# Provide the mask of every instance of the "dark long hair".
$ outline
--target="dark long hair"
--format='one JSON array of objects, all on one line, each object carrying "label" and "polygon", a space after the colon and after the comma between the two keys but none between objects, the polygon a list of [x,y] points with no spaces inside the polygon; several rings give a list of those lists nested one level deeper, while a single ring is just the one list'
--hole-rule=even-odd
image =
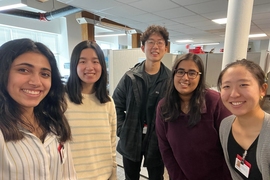
[{"label": "dark long hair", "polygon": [[20,105],[15,101],[12,98],[7,91],[7,87],[10,69],[13,62],[17,57],[27,52],[33,52],[41,54],[45,56],[48,60],[51,67],[51,87],[47,95],[34,109],[34,114],[43,131],[45,135],[50,132],[51,132],[58,136],[60,142],[64,142],[71,139],[71,133],[70,128],[64,113],[67,107],[66,102],[64,97],[65,91],[61,81],[61,77],[57,65],[56,60],[53,54],[44,44],[27,39],[17,39],[4,43],[0,48],[0,117],[0,128],[6,141],[13,141],[20,140],[24,137],[22,133],[18,130],[18,125],[24,125],[30,128],[34,128],[30,125],[25,123],[21,118],[23,112]]},{"label": "dark long hair", "polygon": [[192,60],[197,65],[199,70],[202,74],[200,75],[200,79],[198,85],[194,91],[190,100],[189,105],[189,117],[188,126],[192,127],[194,126],[200,121],[201,117],[201,111],[202,106],[205,102],[205,93],[206,89],[205,80],[205,74],[204,67],[203,63],[201,59],[198,55],[190,53],[183,55],[177,59],[176,59],[172,68],[172,72],[170,80],[169,79],[168,89],[166,92],[164,99],[164,102],[161,107],[162,115],[165,121],[172,121],[176,120],[179,116],[180,115],[181,103],[181,99],[178,92],[175,87],[174,84],[175,68],[176,70],[180,62],[187,60]]},{"label": "dark long hair", "polygon": [[81,42],[75,46],[72,53],[70,63],[70,75],[67,82],[66,86],[66,90],[69,98],[73,103],[78,104],[82,104],[82,93],[81,95],[82,87],[82,82],[77,73],[77,68],[79,61],[81,53],[84,49],[90,48],[94,50],[96,53],[98,57],[98,59],[102,68],[102,72],[101,76],[97,82],[95,82],[94,86],[95,92],[95,96],[99,99],[100,103],[105,103],[112,100],[109,97],[107,89],[107,72],[105,58],[102,50],[98,45],[98,44],[93,41],[89,41],[87,40]]}]

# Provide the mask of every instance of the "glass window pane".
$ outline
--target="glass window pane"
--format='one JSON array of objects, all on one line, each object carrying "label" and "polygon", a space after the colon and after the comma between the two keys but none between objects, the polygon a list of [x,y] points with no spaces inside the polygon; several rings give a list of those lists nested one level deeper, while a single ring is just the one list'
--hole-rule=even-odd
[{"label": "glass window pane", "polygon": [[0,35],[1,33],[0,38],[0,46],[6,42],[10,40],[11,40],[11,33],[9,29],[5,28],[0,28]]},{"label": "glass window pane", "polygon": [[57,35],[55,34],[51,34],[47,33],[47,34],[40,32],[37,37],[38,37],[38,40],[37,41],[41,42],[46,45],[46,46],[50,48],[51,51],[55,54],[59,53],[58,52],[58,50],[57,46],[58,48],[57,40],[58,42]]},{"label": "glass window pane", "polygon": [[36,33],[33,32],[33,31],[18,29],[13,28],[12,31],[12,33],[13,39],[26,38],[28,38],[34,41],[36,41]]}]

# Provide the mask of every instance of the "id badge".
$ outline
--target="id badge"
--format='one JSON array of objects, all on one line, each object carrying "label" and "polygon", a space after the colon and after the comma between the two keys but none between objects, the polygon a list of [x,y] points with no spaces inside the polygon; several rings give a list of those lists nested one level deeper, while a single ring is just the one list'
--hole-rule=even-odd
[{"label": "id badge", "polygon": [[250,171],[251,165],[248,161],[244,160],[244,162],[242,162],[242,158],[241,156],[237,154],[237,156],[235,162],[235,168],[241,172],[244,176],[248,178],[249,177],[249,173]]},{"label": "id badge", "polygon": [[146,134],[147,132],[147,125],[145,123],[143,129],[143,134]]}]

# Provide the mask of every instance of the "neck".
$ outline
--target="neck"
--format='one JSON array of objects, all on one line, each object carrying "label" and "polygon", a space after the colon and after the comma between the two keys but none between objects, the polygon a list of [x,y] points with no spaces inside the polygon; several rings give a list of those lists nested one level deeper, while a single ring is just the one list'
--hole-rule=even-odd
[{"label": "neck", "polygon": [[24,110],[22,114],[22,120],[28,124],[30,123],[31,124],[35,124],[36,122],[34,113],[33,109],[31,110]]},{"label": "neck", "polygon": [[25,128],[41,140],[43,141],[44,140],[43,137],[43,131],[33,112],[31,113],[24,112],[26,113],[22,114],[22,120],[25,122],[21,125]]},{"label": "neck", "polygon": [[84,83],[83,82],[82,89],[81,93],[86,94],[90,94],[94,93],[94,84],[90,84]]},{"label": "neck", "polygon": [[192,94],[189,94],[183,95],[179,93],[179,94],[181,101],[182,104],[189,104],[190,100],[192,96]]},{"label": "neck", "polygon": [[161,66],[161,62],[159,61],[155,62],[149,61],[151,60],[146,60],[145,63],[145,72],[151,75],[154,74],[158,73],[158,70],[159,72]]},{"label": "neck", "polygon": [[257,110],[255,112],[251,112],[245,115],[241,116],[237,116],[235,122],[236,123],[240,126],[244,128],[250,128],[248,127],[252,128],[257,126],[261,126],[263,122],[264,118],[264,111],[261,109]]}]

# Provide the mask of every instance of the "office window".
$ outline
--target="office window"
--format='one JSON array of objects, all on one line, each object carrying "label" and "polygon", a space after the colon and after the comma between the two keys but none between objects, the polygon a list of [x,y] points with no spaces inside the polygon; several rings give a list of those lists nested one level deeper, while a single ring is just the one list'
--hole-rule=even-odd
[{"label": "office window", "polygon": [[9,26],[0,25],[0,35],[1,33],[0,40],[0,46],[6,42],[10,40],[22,38],[28,38],[33,40],[34,41],[40,42],[46,45],[54,54],[59,65],[59,61],[58,38],[58,34],[45,32],[28,29],[19,28],[15,27]]},{"label": "office window", "polygon": [[6,28],[3,27],[2,29],[0,26],[0,35],[1,33],[0,38],[0,46],[6,42],[10,40],[11,40],[11,33],[10,29]]}]

